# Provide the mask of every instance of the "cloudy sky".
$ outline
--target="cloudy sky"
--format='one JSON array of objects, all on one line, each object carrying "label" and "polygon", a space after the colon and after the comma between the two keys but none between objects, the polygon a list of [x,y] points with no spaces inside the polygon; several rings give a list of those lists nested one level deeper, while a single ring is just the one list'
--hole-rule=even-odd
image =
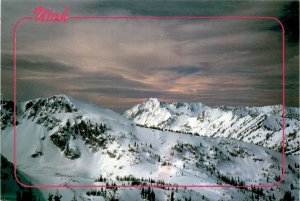
[{"label": "cloudy sky", "polygon": [[[84,19],[72,19],[65,23],[39,23],[29,20],[24,22],[18,27],[17,36],[17,100],[23,100],[60,94],[64,94],[110,108],[120,113],[149,97],[156,97],[166,101],[189,102],[201,102],[208,105],[241,105],[258,106],[276,104],[281,104],[281,29],[277,22],[271,19]],[[2,42],[1,87],[5,99],[12,99],[13,94],[12,59],[12,32],[15,22],[23,16],[32,15],[32,11],[39,5],[52,8],[57,11],[62,11],[70,5],[70,16],[81,15],[161,16],[248,15],[273,16],[279,18],[284,23],[286,31],[286,104],[290,106],[297,106],[299,101],[299,83],[298,4],[290,1],[249,2],[245,1],[183,1],[148,1],[144,2],[134,1],[65,1],[42,3],[38,1],[2,1]]]}]

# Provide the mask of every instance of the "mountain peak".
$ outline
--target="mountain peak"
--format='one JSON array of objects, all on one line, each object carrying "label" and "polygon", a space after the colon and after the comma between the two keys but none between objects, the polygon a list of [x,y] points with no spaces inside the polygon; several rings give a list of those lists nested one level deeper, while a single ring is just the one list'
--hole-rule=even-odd
[{"label": "mountain peak", "polygon": [[149,108],[147,109],[152,110],[161,106],[161,103],[164,101],[162,101],[157,98],[149,98],[145,100],[143,104],[145,108]]},{"label": "mountain peak", "polygon": [[38,115],[36,114],[42,112],[45,113],[50,113],[62,111],[70,112],[74,112],[78,110],[75,106],[66,95],[60,94],[59,95],[55,95],[48,97],[43,98],[39,98],[32,100],[26,101],[25,104],[25,111],[32,116],[33,114]]},{"label": "mountain peak", "polygon": [[158,103],[163,101],[157,98],[150,97],[150,98],[145,99],[144,103],[145,101],[145,103],[147,102],[151,102]]},{"label": "mountain peak", "polygon": [[58,100],[66,102],[71,102],[69,97],[67,95],[63,94],[56,94],[58,95],[54,95],[46,98],[46,99],[51,100],[51,99],[56,100]]}]

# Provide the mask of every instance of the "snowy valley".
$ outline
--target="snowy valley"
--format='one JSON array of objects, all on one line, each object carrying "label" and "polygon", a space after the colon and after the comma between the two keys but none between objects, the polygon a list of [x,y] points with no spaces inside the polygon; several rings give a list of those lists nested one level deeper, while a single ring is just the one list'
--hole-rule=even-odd
[{"label": "snowy valley", "polygon": [[[287,108],[285,117],[286,149],[284,180],[278,184],[282,174],[281,136],[282,132],[280,106],[269,106],[260,108],[238,107],[220,107],[212,108],[199,103],[189,104],[166,103],[155,99],[149,99],[129,110],[123,116],[108,109],[80,101],[64,95],[56,95],[17,103],[16,151],[19,179],[27,185],[29,180],[33,185],[69,186],[65,188],[40,189],[37,194],[41,200],[47,200],[50,192],[54,196],[57,192],[62,195],[61,200],[72,200],[74,196],[78,200],[172,200],[279,200],[285,196],[297,199],[299,195],[299,108]],[[1,139],[3,160],[7,160],[7,167],[12,167],[13,158],[13,101],[3,101],[1,108]],[[231,186],[258,185],[267,184],[275,187],[259,188],[234,188]],[[223,187],[202,187],[211,185],[223,185]],[[71,186],[89,186],[88,188],[76,188]],[[11,180],[11,173],[5,178]],[[92,186],[104,186],[97,188]]]}]

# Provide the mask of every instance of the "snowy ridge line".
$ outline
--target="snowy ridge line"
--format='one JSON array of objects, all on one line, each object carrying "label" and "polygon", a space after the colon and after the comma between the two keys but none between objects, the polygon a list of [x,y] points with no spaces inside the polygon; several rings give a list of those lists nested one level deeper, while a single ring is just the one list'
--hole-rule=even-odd
[{"label": "snowy ridge line", "polygon": [[200,103],[168,103],[155,98],[149,98],[142,103],[136,105],[129,110],[124,112],[124,116],[133,121],[138,125],[163,130],[186,133],[191,133],[202,136],[231,138],[241,140],[259,145],[279,151],[282,149],[282,137],[283,127],[282,123],[284,122],[284,132],[286,137],[285,141],[286,145],[286,153],[299,155],[300,151],[300,145],[297,139],[300,135],[299,108],[291,107],[285,107],[285,115],[283,119],[282,114],[282,106],[280,105],[257,107],[236,107],[230,106],[210,107]]}]

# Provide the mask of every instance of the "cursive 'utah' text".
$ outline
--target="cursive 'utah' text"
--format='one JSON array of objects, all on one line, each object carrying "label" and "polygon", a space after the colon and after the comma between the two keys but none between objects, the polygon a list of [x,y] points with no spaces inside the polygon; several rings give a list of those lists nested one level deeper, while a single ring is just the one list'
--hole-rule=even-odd
[{"label": "cursive 'utah' text", "polygon": [[46,9],[42,6],[38,6],[34,11],[35,17],[35,21],[48,22],[65,22],[69,20],[68,13],[68,12],[70,8],[68,7],[61,13],[57,13],[52,10],[49,8]]}]

